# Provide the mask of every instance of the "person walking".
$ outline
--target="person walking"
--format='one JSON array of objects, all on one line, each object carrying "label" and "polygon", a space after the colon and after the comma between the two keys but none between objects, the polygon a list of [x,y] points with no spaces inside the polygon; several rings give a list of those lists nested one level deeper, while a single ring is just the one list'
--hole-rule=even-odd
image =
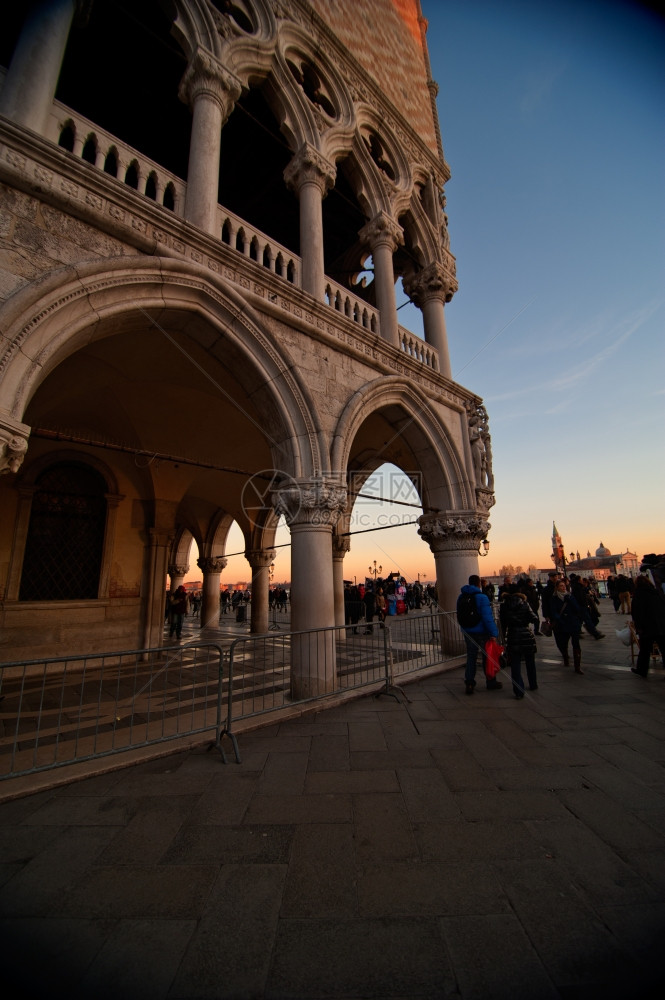
[{"label": "person walking", "polygon": [[[467,695],[473,695],[476,684],[475,678],[478,652],[481,652],[481,665],[485,669],[485,642],[491,637],[498,638],[498,631],[487,596],[480,590],[480,576],[471,574],[468,584],[463,586],[457,601],[457,617],[464,636],[467,652],[467,659],[465,671],[465,691]],[[502,683],[493,678],[486,678],[486,686],[488,690],[496,690],[502,688]]]},{"label": "person walking", "polygon": [[365,634],[373,634],[373,620],[376,610],[376,597],[373,588],[370,584],[365,590],[362,601],[363,601],[365,613]]},{"label": "person walking", "polygon": [[521,672],[521,662],[523,657],[530,691],[538,689],[535,659],[537,648],[535,636],[531,626],[538,626],[539,618],[532,608],[525,593],[513,584],[510,591],[504,596],[500,606],[500,616],[508,660],[510,665],[512,685],[515,698],[520,699],[524,697],[524,684]]},{"label": "person walking", "polygon": [[169,638],[175,634],[177,639],[180,640],[181,636],[184,616],[187,614],[188,601],[186,591],[184,586],[179,586],[170,604],[170,627]]},{"label": "person walking", "polygon": [[632,672],[646,678],[648,674],[650,659],[655,643],[665,666],[665,594],[657,589],[646,576],[638,576],[635,581],[631,612],[634,625],[639,638],[639,648],[636,665],[631,668]]},{"label": "person walking", "polygon": [[550,603],[550,617],[556,644],[562,655],[564,666],[570,666],[568,650],[569,641],[572,645],[574,669],[576,673],[582,674],[581,657],[580,635],[584,614],[575,598],[567,592],[565,580],[559,580],[555,585],[554,591]]}]

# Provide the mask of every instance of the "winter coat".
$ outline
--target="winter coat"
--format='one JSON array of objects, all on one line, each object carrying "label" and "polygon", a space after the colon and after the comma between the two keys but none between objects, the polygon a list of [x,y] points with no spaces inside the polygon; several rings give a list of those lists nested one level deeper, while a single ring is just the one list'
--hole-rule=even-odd
[{"label": "winter coat", "polygon": [[538,624],[539,618],[533,611],[526,599],[518,594],[508,594],[504,597],[500,610],[500,616],[505,642],[508,649],[514,648],[527,652],[537,652],[537,646],[534,634],[530,627],[531,623]]},{"label": "winter coat", "polygon": [[470,635],[485,634],[498,638],[498,629],[493,616],[489,599],[478,587],[467,584],[461,588],[461,594],[472,593],[476,594],[476,604],[481,616],[481,620],[474,626],[462,630]]},{"label": "winter coat", "polygon": [[560,593],[555,591],[550,603],[550,617],[554,629],[572,635],[579,634],[584,619],[585,613],[576,600],[571,594],[565,593],[562,600]]},{"label": "winter coat", "polygon": [[631,607],[632,618],[638,633],[661,636],[665,635],[665,595],[654,588],[637,586],[633,597]]}]

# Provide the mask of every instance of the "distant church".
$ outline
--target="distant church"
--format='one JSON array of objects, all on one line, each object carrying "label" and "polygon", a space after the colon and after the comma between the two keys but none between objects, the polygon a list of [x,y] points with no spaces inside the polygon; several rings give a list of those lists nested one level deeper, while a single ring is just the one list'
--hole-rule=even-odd
[{"label": "distant church", "polygon": [[572,552],[566,557],[561,539],[555,524],[553,524],[552,545],[552,558],[555,565],[559,570],[565,566],[566,573],[574,572],[587,576],[592,576],[599,581],[605,580],[610,576],[622,574],[629,576],[635,576],[639,573],[640,561],[635,553],[627,551],[618,555],[613,555],[608,548],[603,545],[602,540],[593,557],[588,549],[586,558],[581,558],[579,552]]}]

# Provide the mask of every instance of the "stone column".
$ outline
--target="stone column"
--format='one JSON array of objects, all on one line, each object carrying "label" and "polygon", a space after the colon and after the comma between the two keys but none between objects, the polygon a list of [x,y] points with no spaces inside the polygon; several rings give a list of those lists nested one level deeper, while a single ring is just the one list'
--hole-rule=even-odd
[{"label": "stone column", "polygon": [[203,574],[202,589],[201,620],[201,627],[218,627],[220,614],[220,576],[228,561],[223,557],[201,557],[196,561]]},{"label": "stone column", "polygon": [[186,220],[213,235],[221,237],[217,230],[217,215],[221,136],[221,130],[241,92],[241,83],[208,52],[198,48],[191,60],[180,86],[180,99],[191,106],[193,112],[184,214]]},{"label": "stone column", "polygon": [[403,230],[391,217],[381,212],[359,231],[360,239],[370,247],[373,259],[376,302],[380,319],[380,333],[385,340],[397,347],[399,346],[399,337],[395,293],[395,281],[393,263],[393,254],[399,245],[403,244]]},{"label": "stone column", "polygon": [[276,556],[276,549],[247,551],[245,555],[252,570],[251,595],[251,612],[250,633],[262,634],[269,631],[269,601],[270,567]]},{"label": "stone column", "polygon": [[[344,582],[343,565],[345,556],[350,550],[350,539],[348,535],[340,535],[334,532],[332,538],[333,577],[334,595],[334,604],[335,624],[342,627],[345,625],[344,588]],[[343,631],[340,635],[346,635]]]},{"label": "stone column", "polygon": [[[468,583],[469,575],[478,574],[478,550],[481,542],[486,536],[491,526],[483,514],[467,511],[451,511],[446,513],[422,515],[418,520],[418,534],[428,542],[435,559],[438,606],[441,612],[455,612],[457,600],[462,586]],[[443,652],[459,652],[459,635],[447,615],[441,615],[441,639]]]},{"label": "stone column", "polygon": [[314,697],[333,691],[336,687],[335,618],[335,609],[332,562],[332,528],[346,507],[346,489],[318,478],[313,480],[304,480],[285,489],[272,492],[273,505],[278,516],[284,515],[291,533],[291,631],[320,630],[292,639],[291,694],[294,699]]},{"label": "stone column", "polygon": [[404,280],[403,285],[406,294],[422,311],[426,342],[437,350],[441,375],[452,379],[444,310],[444,304],[450,301],[457,288],[457,282],[440,263],[435,262],[416,274]]},{"label": "stone column", "polygon": [[164,583],[167,572],[168,553],[173,540],[173,533],[153,527],[149,531],[148,565],[147,570],[147,591],[143,641],[144,648],[154,648],[163,644],[163,632],[165,609],[165,600]]},{"label": "stone column", "polygon": [[302,271],[301,288],[322,302],[325,297],[323,231],[321,202],[334,183],[337,168],[312,146],[305,143],[291,161],[284,172],[284,181],[297,195],[300,205],[300,254],[302,261]]},{"label": "stone column", "polygon": [[42,0],[31,9],[24,24],[10,64],[0,97],[0,113],[17,123],[41,135],[46,136],[48,118],[54,98],[71,25],[76,7],[76,0]]}]

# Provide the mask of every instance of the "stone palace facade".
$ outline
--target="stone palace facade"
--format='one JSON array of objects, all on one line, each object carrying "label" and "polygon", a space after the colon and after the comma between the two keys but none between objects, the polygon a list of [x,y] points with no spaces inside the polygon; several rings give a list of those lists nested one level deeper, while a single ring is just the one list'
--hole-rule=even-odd
[{"label": "stone palace facade", "polygon": [[[203,582],[203,621],[217,621],[227,533],[235,519],[243,533],[252,579],[252,632],[268,629],[268,573],[280,514],[290,527],[293,630],[343,624],[343,561],[352,540],[347,532],[354,499],[369,476],[386,461],[417,475],[423,508],[418,534],[434,553],[440,604],[451,609],[461,584],[476,567],[494,497],[487,415],[480,399],[451,378],[444,312],[457,287],[442,193],[450,172],[443,155],[419,0],[142,0],[126,5],[107,0],[45,0],[4,10],[0,74],[0,660],[158,646],[163,638],[165,586],[177,587],[186,573],[192,540],[198,544]],[[396,279],[423,314],[424,340],[398,324]]]}]

